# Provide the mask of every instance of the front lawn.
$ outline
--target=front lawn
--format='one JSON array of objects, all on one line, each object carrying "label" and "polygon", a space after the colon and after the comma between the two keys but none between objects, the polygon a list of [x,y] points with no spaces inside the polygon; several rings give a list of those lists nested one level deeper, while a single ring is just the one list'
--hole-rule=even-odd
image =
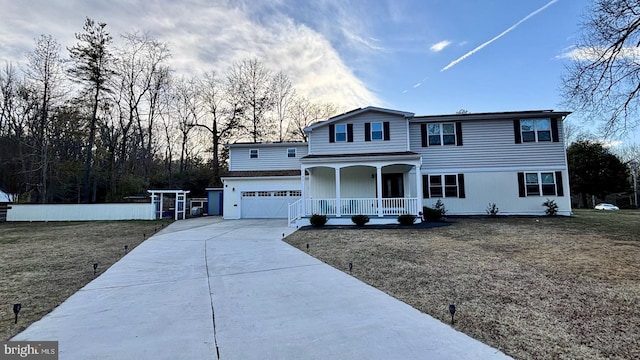
[{"label": "front lawn", "polygon": [[578,209],[572,218],[464,218],[450,220],[451,226],[423,229],[327,229],[298,231],[286,238],[287,242],[305,251],[308,243],[310,254],[335,267],[348,273],[348,263],[353,262],[353,276],[385,292],[446,323],[450,323],[449,304],[453,302],[457,307],[455,328],[518,359],[564,358],[569,359],[640,358],[639,324],[640,318],[640,212],[628,210],[609,212]]},{"label": "front lawn", "polygon": [[[150,221],[38,222],[31,223],[5,222],[0,224],[0,304],[0,321],[2,325],[0,340],[8,340],[48,313],[78,290],[105,271],[125,254],[124,245],[130,251],[156,232],[173,221],[167,220]],[[13,304],[20,303],[22,307],[17,325],[14,323]],[[98,264],[95,275],[93,268],[94,263]]]}]

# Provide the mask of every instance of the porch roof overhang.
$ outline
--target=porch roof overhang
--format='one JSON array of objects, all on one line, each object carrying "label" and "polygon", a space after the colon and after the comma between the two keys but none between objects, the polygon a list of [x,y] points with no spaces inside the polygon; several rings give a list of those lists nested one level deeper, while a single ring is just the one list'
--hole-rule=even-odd
[{"label": "porch roof overhang", "polygon": [[420,154],[413,152],[407,151],[405,152],[366,153],[342,154],[311,155],[308,155],[301,158],[301,163],[304,165],[309,165],[323,163],[343,163],[347,162],[349,163],[356,162],[360,163],[373,162],[390,161],[394,162],[399,161],[407,161],[411,162],[420,161],[421,157]]}]

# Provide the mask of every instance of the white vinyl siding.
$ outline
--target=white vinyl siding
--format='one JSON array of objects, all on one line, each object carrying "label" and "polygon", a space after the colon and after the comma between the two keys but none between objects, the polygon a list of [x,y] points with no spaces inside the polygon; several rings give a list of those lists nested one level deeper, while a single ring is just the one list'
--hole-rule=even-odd
[{"label": "white vinyl siding", "polygon": [[[376,195],[376,180],[371,175],[376,173],[376,169],[372,167],[355,166],[340,169],[340,177],[341,183],[340,187],[341,193],[341,198],[374,198]],[[331,168],[315,168],[312,173],[311,190],[310,197],[319,199],[330,198],[335,198],[336,194],[335,187],[335,171]]]},{"label": "white vinyl siding", "polygon": [[411,150],[422,155],[422,171],[428,173],[429,169],[445,170],[450,169],[469,168],[473,169],[482,168],[503,168],[540,166],[565,168],[565,151],[562,139],[562,126],[559,126],[560,142],[534,142],[518,144],[514,143],[513,120],[481,120],[477,121],[462,121],[462,126],[464,138],[464,146],[436,146],[422,147],[421,130],[420,123],[410,123],[410,134]]},{"label": "white vinyl siding", "polygon": [[[300,170],[300,158],[307,154],[307,147],[304,142],[299,145],[286,144],[279,146],[268,144],[261,146],[259,144],[248,147],[231,145],[230,150],[230,160],[229,171],[235,171],[272,170]],[[257,149],[259,152],[259,157],[256,159],[250,157],[250,149]],[[295,157],[289,157],[290,149],[295,149]]]},{"label": "white vinyl siding", "polygon": [[[560,208],[559,215],[570,215],[571,207],[569,196],[540,196],[518,197],[519,189],[516,171],[502,171],[498,172],[464,172],[465,198],[445,197],[424,198],[421,202],[423,206],[433,207],[439,199],[444,203],[448,215],[484,215],[489,204],[494,202],[499,209],[498,215],[544,215],[544,208],[541,204],[548,198],[556,201]],[[562,171],[564,191],[568,195],[567,175],[566,171]]]},{"label": "white vinyl siding", "polygon": [[[314,129],[309,135],[309,153],[316,155],[331,154],[344,154],[363,153],[386,152],[398,152],[407,151],[407,120],[402,116],[393,115],[376,112],[366,112],[344,120],[340,121],[334,123],[337,133],[339,125],[353,124],[353,142],[329,142],[329,125],[319,127]],[[379,141],[365,141],[365,122],[373,123],[380,123],[389,122],[389,141],[384,141],[384,145]]]}]

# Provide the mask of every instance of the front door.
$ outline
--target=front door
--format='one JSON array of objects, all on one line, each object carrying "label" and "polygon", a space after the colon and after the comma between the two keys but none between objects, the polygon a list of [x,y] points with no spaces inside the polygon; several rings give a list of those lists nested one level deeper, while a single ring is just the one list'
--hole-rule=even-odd
[{"label": "front door", "polygon": [[382,198],[404,198],[403,173],[389,173],[387,174],[382,174]]}]

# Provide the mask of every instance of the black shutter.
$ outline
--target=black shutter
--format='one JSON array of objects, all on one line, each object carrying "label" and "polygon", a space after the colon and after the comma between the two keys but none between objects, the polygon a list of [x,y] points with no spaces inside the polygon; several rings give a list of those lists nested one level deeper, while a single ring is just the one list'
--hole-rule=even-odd
[{"label": "black shutter", "polygon": [[564,196],[563,187],[562,172],[560,171],[556,171],[555,174],[556,186],[556,190],[557,196]]},{"label": "black shutter", "polygon": [[389,141],[390,139],[390,123],[388,122],[383,122],[383,137],[385,141]]},{"label": "black shutter", "polygon": [[455,123],[456,129],[456,144],[457,146],[461,146],[463,145],[462,134],[462,127],[461,122],[457,122]]},{"label": "black shutter", "polygon": [[423,180],[422,185],[423,194],[423,198],[429,198],[429,190],[428,179],[428,175],[422,175]]},{"label": "black shutter", "polygon": [[558,119],[556,118],[552,118],[551,121],[551,125],[552,141],[555,142],[559,142],[558,122]]},{"label": "black shutter", "polygon": [[353,142],[353,124],[347,124],[347,141],[349,142]]},{"label": "black shutter", "polygon": [[365,135],[365,141],[371,141],[371,125],[369,122],[365,122],[367,123],[364,123]]},{"label": "black shutter", "polygon": [[526,197],[525,184],[525,178],[524,173],[520,172],[518,172],[517,177],[518,177],[519,197]]},{"label": "black shutter", "polygon": [[464,178],[464,174],[458,174],[458,190],[459,198],[465,198],[465,189]]},{"label": "black shutter", "polygon": [[334,143],[335,141],[335,126],[334,124],[330,124],[329,127],[329,141],[330,143]]},{"label": "black shutter", "polygon": [[514,129],[515,143],[518,144],[522,143],[520,128],[520,120],[515,120],[513,121]]},{"label": "black shutter", "polygon": [[421,139],[422,147],[428,147],[427,125],[428,124],[422,123],[421,125]]}]

